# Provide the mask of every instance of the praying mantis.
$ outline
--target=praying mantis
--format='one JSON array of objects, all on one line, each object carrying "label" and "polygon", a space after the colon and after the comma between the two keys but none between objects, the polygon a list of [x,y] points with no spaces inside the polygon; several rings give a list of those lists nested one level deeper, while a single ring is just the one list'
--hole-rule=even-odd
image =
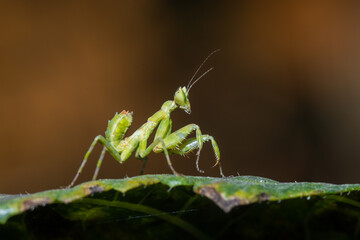
[{"label": "praying mantis", "polygon": [[[160,110],[148,118],[148,120],[129,137],[124,137],[132,122],[132,113],[124,110],[120,113],[116,113],[112,120],[109,120],[107,129],[105,133],[105,138],[101,135],[96,136],[86,154],[74,178],[68,187],[72,187],[82,171],[95,145],[99,142],[103,147],[92,179],[96,180],[101,164],[107,150],[113,158],[121,164],[128,160],[134,151],[135,157],[144,161],[140,173],[142,175],[147,161],[147,157],[152,151],[157,153],[164,152],[168,164],[172,172],[176,175],[181,175],[173,169],[169,154],[185,155],[193,150],[198,149],[196,163],[196,167],[199,172],[204,173],[199,168],[199,158],[204,142],[211,141],[212,147],[215,154],[216,162],[214,166],[219,165],[220,176],[224,177],[220,161],[220,153],[219,148],[215,140],[212,136],[202,134],[199,126],[195,124],[189,124],[181,128],[174,132],[171,132],[172,122],[170,115],[175,109],[180,108],[190,115],[191,109],[189,98],[189,92],[193,85],[209,72],[213,69],[213,67],[204,72],[201,76],[194,80],[195,77],[205,62],[215,53],[220,50],[216,50],[209,54],[196,71],[186,87],[180,87],[175,91],[174,100],[169,100],[163,103]],[[147,143],[151,135],[157,127],[153,142],[147,147]],[[194,130],[196,134],[196,137],[186,139]]]}]

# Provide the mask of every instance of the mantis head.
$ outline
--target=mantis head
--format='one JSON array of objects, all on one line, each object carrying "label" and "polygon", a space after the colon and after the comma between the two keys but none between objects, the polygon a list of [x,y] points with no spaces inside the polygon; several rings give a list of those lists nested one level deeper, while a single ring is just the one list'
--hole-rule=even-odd
[{"label": "mantis head", "polygon": [[189,100],[188,93],[189,93],[186,87],[179,87],[174,96],[175,103],[182,109],[187,113],[190,114],[191,112],[191,108]]},{"label": "mantis head", "polygon": [[174,98],[176,105],[177,105],[187,113],[189,114],[191,113],[191,109],[189,99],[189,93],[192,86],[204,76],[213,69],[213,67],[204,72],[202,75],[194,80],[195,77],[205,62],[215,53],[219,51],[219,48],[208,55],[207,57],[198,68],[186,87],[179,87],[175,94]]}]

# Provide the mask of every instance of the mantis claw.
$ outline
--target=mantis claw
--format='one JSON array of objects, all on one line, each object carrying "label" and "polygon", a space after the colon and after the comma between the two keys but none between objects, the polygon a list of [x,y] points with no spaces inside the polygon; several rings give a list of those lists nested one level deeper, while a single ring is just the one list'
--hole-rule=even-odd
[{"label": "mantis claw", "polygon": [[212,167],[212,168],[218,165],[220,161],[218,160],[216,160],[216,162]]},{"label": "mantis claw", "polygon": [[177,172],[173,173],[177,176],[185,176],[185,175]]},{"label": "mantis claw", "polygon": [[203,173],[205,172],[199,168],[199,164],[200,150],[199,150],[196,155],[197,155],[196,166],[198,172]]}]

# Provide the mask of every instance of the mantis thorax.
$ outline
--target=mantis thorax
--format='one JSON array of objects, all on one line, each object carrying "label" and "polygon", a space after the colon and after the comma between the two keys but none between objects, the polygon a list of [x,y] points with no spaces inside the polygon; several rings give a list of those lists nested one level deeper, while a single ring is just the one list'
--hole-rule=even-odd
[{"label": "mantis thorax", "polygon": [[165,112],[166,113],[170,113],[176,109],[178,107],[174,101],[168,100],[170,101],[166,101],[161,107],[161,110]]}]

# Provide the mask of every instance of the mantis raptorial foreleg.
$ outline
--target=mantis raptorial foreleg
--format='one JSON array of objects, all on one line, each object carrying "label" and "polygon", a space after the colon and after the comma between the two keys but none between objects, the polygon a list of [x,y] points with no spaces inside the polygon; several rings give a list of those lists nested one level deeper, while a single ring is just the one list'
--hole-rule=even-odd
[{"label": "mantis raptorial foreleg", "polygon": [[[186,139],[183,143],[176,148],[171,150],[170,149],[170,153],[182,155],[185,155],[190,152],[198,148],[198,143],[196,138],[189,138],[191,139]],[[219,162],[220,156],[220,152],[217,144],[215,140],[212,136],[208,135],[202,135],[202,142],[211,141],[213,150],[216,158],[216,162],[214,166],[219,165],[219,170],[222,177],[225,177],[222,171],[221,163]]]},{"label": "mantis raptorial foreleg", "polygon": [[202,147],[203,143],[203,139],[200,128],[197,124],[190,124],[170,134],[171,128],[171,118],[164,118],[160,123],[156,132],[154,142],[147,147],[146,146],[147,139],[145,138],[140,141],[138,149],[136,155],[137,157],[142,159],[149,155],[151,151],[158,152],[164,151],[168,164],[174,174],[179,174],[173,169],[168,152],[168,148],[170,150],[175,148],[183,142],[189,134],[196,130],[196,138],[198,151],[197,156],[197,170],[200,172],[204,172],[198,168],[198,161]]},{"label": "mantis raptorial foreleg", "polygon": [[144,137],[140,140],[138,148],[136,152],[136,157],[144,160],[143,166],[141,172],[142,174],[146,163],[146,158],[154,149],[157,145],[161,145],[163,147],[164,151],[168,164],[172,171],[175,175],[180,175],[174,169],[170,160],[169,154],[167,149],[168,149],[164,139],[171,131],[172,123],[171,118],[167,117],[160,121],[160,122],[155,135],[154,141],[147,147],[147,142],[149,135],[150,134],[144,134],[145,137]]},{"label": "mantis raptorial foreleg", "polygon": [[[199,126],[195,124],[190,124],[170,134],[166,137],[164,139],[165,144],[168,149],[174,149],[184,141],[188,135],[190,135],[195,129],[196,133],[196,138],[198,151],[197,154],[197,161],[196,159],[197,165],[197,170],[202,173],[203,171],[199,169],[198,164],[201,148],[202,150],[203,143],[201,131]],[[154,152],[160,152],[163,150],[160,145],[159,145],[155,147]]]}]

